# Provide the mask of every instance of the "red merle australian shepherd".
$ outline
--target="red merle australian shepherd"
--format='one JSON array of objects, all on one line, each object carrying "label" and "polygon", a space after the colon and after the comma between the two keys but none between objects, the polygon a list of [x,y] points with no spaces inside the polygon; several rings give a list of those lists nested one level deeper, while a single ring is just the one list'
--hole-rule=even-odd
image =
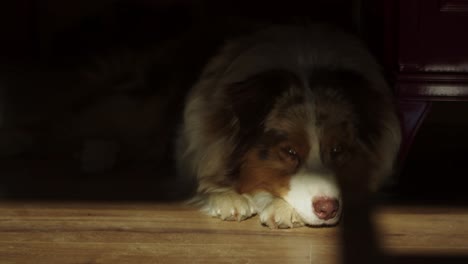
[{"label": "red merle australian shepherd", "polygon": [[383,78],[379,67],[360,42],[351,36],[327,26],[318,25],[305,27],[278,26],[269,28],[227,43],[205,68],[200,78],[187,96],[183,119],[176,143],[176,155],[178,171],[182,176],[196,178],[198,184],[197,193],[193,200],[206,214],[225,220],[243,220],[258,214],[261,223],[272,228],[289,228],[307,225],[311,226],[334,225],[339,221],[343,205],[342,197],[337,181],[337,173],[347,173],[348,169],[356,174],[355,162],[364,160],[367,165],[364,180],[357,177],[355,181],[365,185],[370,190],[376,189],[391,172],[400,142],[400,129],[390,90]]}]

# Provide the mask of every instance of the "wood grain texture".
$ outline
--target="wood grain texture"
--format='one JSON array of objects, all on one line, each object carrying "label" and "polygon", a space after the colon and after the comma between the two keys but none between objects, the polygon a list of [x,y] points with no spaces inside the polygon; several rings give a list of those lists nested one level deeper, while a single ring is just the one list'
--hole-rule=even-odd
[{"label": "wood grain texture", "polygon": [[[260,225],[257,217],[241,222],[225,222],[205,216],[193,209],[179,204],[158,204],[135,202],[130,203],[104,202],[0,202],[0,263],[154,263],[331,263],[339,263],[340,242],[337,238],[341,227],[323,228],[301,228],[289,230],[271,230]],[[384,207],[378,209],[374,215],[379,232],[379,236],[386,252],[393,254],[462,254],[468,252],[468,209],[458,208]]]}]

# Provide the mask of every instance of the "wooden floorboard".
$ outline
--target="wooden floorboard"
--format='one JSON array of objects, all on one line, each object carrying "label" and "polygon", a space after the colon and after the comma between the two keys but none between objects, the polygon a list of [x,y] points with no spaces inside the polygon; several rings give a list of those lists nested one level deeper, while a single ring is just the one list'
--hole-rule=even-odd
[{"label": "wooden floorboard", "polygon": [[[236,263],[339,263],[339,252],[341,244],[338,238],[340,227],[322,228],[301,228],[289,230],[271,230],[260,225],[257,217],[241,222],[225,222],[205,216],[193,209],[180,204],[164,204],[135,202],[0,202],[0,263],[42,263],[46,264],[57,263]],[[380,239],[386,253],[397,256],[408,254],[422,254],[427,256],[468,254],[468,208],[386,206],[377,208],[374,215]]]}]

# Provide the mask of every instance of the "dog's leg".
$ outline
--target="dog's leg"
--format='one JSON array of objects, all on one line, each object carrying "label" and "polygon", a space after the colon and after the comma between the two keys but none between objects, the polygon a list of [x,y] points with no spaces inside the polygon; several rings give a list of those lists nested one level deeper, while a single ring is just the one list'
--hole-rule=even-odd
[{"label": "dog's leg", "polygon": [[198,194],[195,198],[190,201],[190,203],[197,205],[201,208],[201,211],[211,216],[219,218],[223,220],[232,221],[242,221],[256,214],[256,210],[253,202],[250,196],[245,194],[240,194],[231,189],[225,189],[214,192]]},{"label": "dog's leg", "polygon": [[265,192],[261,192],[254,195],[253,198],[262,224],[267,226],[273,229],[282,228],[291,228],[303,226],[304,224],[300,217],[297,213],[292,206],[282,199]]}]

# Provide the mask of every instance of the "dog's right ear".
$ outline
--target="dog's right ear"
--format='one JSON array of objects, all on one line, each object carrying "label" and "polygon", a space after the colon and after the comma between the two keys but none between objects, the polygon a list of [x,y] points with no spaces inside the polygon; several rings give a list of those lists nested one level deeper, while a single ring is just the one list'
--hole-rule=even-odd
[{"label": "dog's right ear", "polygon": [[230,106],[234,114],[239,121],[240,131],[243,135],[253,133],[263,127],[264,122],[268,114],[273,108],[277,98],[289,89],[293,85],[299,83],[299,79],[294,73],[284,70],[271,70],[251,76],[245,80],[230,85],[227,90],[227,95],[229,98]]}]

